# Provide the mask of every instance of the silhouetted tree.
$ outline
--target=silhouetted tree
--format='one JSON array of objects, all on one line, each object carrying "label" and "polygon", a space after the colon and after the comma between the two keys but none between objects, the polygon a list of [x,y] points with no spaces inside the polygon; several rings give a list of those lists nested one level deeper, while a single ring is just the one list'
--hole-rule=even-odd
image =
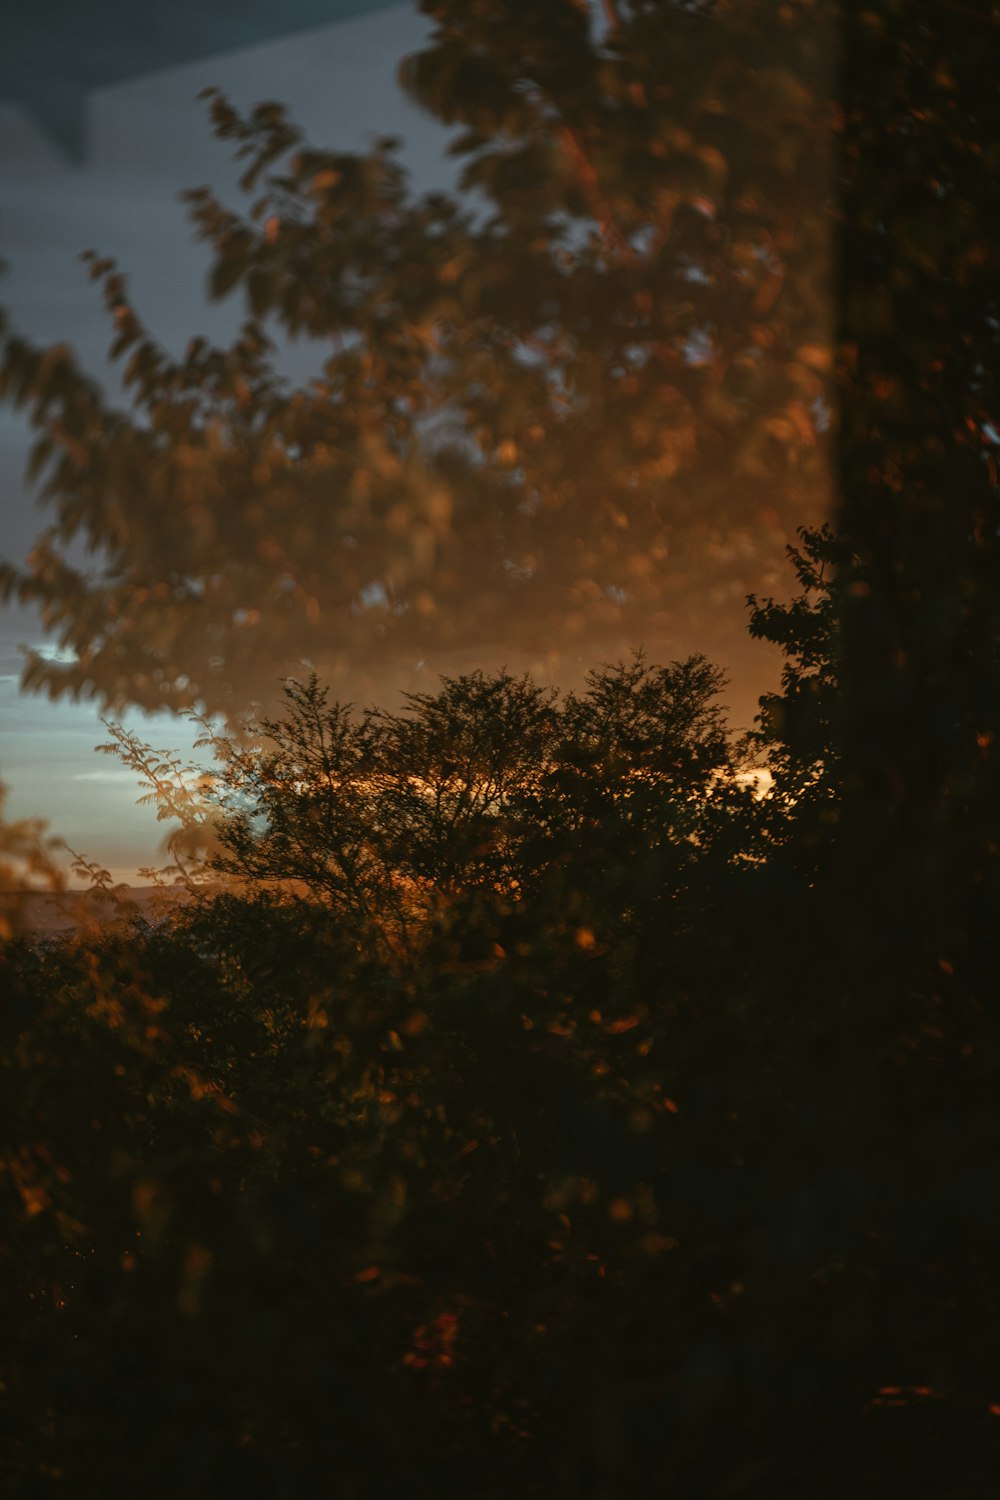
[{"label": "silhouetted tree", "polygon": [[[847,6],[844,15],[843,131],[838,159],[843,222],[838,267],[838,326],[841,429],[838,444],[839,529],[861,560],[864,584],[842,600],[847,843],[854,863],[853,884],[892,893],[893,915],[880,929],[900,954],[936,929],[936,941],[987,950],[995,899],[996,755],[1000,708],[1000,487],[996,478],[1000,409],[1000,250],[992,226],[1000,212],[1000,107],[990,61],[1000,22],[995,4],[973,3],[956,7],[913,0],[905,5]],[[868,936],[874,950],[882,940],[874,928]]]},{"label": "silhouetted tree", "polygon": [[655,1493],[872,1494],[903,1480],[913,1494],[978,1493],[996,1458],[992,1346],[982,1320],[995,1288],[993,1166],[958,1145],[991,1139],[988,1083],[997,1016],[921,946],[898,973],[866,971],[842,884],[839,820],[815,838],[821,815],[842,807],[830,585],[820,566],[839,549],[827,535],[804,539],[796,562],[806,602],[758,606],[757,624],[786,640],[790,717],[766,705],[775,787],[755,797],[717,705],[719,674],[698,658],[661,669],[638,659],[591,673],[586,692],[557,697],[507,673],[450,679],[396,711],[354,716],[313,682],[289,685],[284,716],[266,721],[261,742],[219,741],[218,867],[243,879],[233,892],[202,889],[158,924],[2,949],[4,1121],[6,1399],[5,1487],[18,1500],[70,1485],[83,1495],[212,1496],[243,1488],[268,1499],[337,1487],[361,1495]]},{"label": "silhouetted tree", "polygon": [[[609,920],[616,903],[607,883],[613,872],[656,872],[668,896],[725,843],[728,859],[748,858],[753,835],[747,819],[746,746],[727,729],[718,701],[723,675],[701,658],[653,669],[637,653],[631,661],[590,673],[585,693],[558,694],[505,671],[444,679],[438,692],[406,695],[403,710],[370,709],[361,715],[330,698],[316,678],[286,685],[284,717],[245,720],[241,738],[214,737],[218,768],[199,777],[206,792],[192,794],[192,769],[157,761],[155,795],[164,814],[190,822],[192,796],[211,821],[218,852],[202,862],[202,872],[273,886],[325,905],[357,929],[406,952],[420,933],[459,903],[536,901],[545,885],[590,891],[591,919]],[[149,770],[152,754],[115,726],[114,748],[136,769]],[[187,788],[175,792],[170,773]]]}]

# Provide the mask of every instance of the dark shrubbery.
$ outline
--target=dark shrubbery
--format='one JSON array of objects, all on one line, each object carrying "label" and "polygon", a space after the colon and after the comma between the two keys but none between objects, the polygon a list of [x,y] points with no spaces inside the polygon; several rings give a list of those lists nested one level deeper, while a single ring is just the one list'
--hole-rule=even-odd
[{"label": "dark shrubbery", "polygon": [[[721,678],[702,660],[653,669],[639,659],[592,675],[586,692],[561,699],[503,673],[452,680],[397,712],[352,717],[313,683],[289,687],[287,716],[264,724],[256,745],[225,745],[216,786],[218,867],[243,883],[200,893],[161,924],[3,949],[6,1203],[4,1489],[11,1496],[277,1497],[726,1495],[839,1497],[899,1484],[924,1495],[987,1493],[998,1430],[985,1316],[994,1301],[995,1184],[986,1153],[959,1154],[960,1131],[994,1132],[982,1114],[982,1071],[995,1048],[994,1023],[947,966],[910,964],[901,985],[872,1010],[870,981],[840,959],[849,899],[814,889],[825,859],[816,810],[838,806],[837,787],[796,802],[807,757],[816,788],[825,762],[777,743],[780,703],[767,704],[776,784],[760,797],[716,704]],[[820,670],[826,739],[836,675],[822,653],[795,671]],[[756,623],[777,633],[790,615],[767,605]]]}]

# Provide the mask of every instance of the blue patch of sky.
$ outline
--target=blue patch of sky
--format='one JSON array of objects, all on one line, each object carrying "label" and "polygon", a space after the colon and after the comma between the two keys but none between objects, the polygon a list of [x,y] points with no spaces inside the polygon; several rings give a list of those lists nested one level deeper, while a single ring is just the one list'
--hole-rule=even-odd
[{"label": "blue patch of sky", "polygon": [[710,326],[706,324],[696,330],[687,338],[681,341],[678,346],[686,362],[693,367],[702,366],[709,363],[715,355],[716,349]]}]

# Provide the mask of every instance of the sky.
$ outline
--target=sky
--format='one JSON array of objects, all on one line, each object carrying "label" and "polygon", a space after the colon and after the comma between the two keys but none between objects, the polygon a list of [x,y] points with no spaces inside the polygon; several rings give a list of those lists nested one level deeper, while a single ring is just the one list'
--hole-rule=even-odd
[{"label": "sky", "polygon": [[[78,257],[88,247],[114,257],[128,273],[135,300],[155,334],[175,353],[197,332],[224,339],[239,325],[239,308],[208,304],[203,294],[208,251],[194,242],[177,194],[203,182],[223,190],[236,177],[228,150],[211,135],[198,93],[218,85],[243,109],[269,98],[285,102],[313,140],[347,149],[363,148],[373,135],[398,135],[415,185],[427,188],[451,184],[454,170],[444,155],[446,132],[410,105],[394,82],[398,60],[421,44],[427,25],[411,6],[386,6],[375,0],[300,0],[285,8],[259,0],[241,9],[248,26],[262,32],[295,26],[316,13],[369,12],[220,53],[215,49],[239,28],[227,3],[178,8],[188,31],[172,38],[173,51],[206,48],[209,53],[167,68],[149,66],[167,47],[144,31],[122,53],[119,0],[103,0],[88,10],[87,55],[71,77],[77,40],[67,33],[62,49],[39,45],[62,16],[79,27],[82,9],[66,0],[48,0],[38,10],[44,25],[14,19],[14,45],[0,64],[0,260],[0,302],[17,330],[37,342],[69,342],[92,373],[107,371],[108,326],[100,300]],[[93,748],[107,737],[94,706],[19,694],[20,644],[41,645],[38,623],[26,611],[10,608],[0,612],[0,776],[8,787],[7,817],[46,817],[53,832],[119,880],[134,881],[138,867],[155,863],[163,830],[152,809],[138,809],[134,775]],[[21,561],[45,520],[22,483],[31,433],[18,415],[0,407],[0,554]],[[166,715],[148,719],[136,713],[123,721],[155,745],[188,751],[196,731]],[[86,89],[87,80],[113,52],[113,70],[138,74]],[[54,102],[44,108],[46,68]],[[14,54],[32,71],[14,69]]]}]

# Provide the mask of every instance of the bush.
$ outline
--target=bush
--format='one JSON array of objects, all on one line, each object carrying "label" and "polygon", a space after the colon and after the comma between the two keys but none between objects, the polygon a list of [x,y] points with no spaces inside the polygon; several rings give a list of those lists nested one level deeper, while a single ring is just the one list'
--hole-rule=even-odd
[{"label": "bush", "polygon": [[992,1168],[959,1160],[962,1130],[988,1131],[975,1081],[995,1050],[994,1022],[956,991],[944,1020],[941,971],[910,966],[905,995],[871,1013],[834,955],[844,911],[816,903],[794,839],[775,838],[774,809],[741,781],[743,761],[715,706],[719,675],[699,659],[660,670],[638,661],[593,673],[585,693],[560,699],[506,673],[452,680],[397,712],[352,716],[313,683],[290,687],[286,718],[265,723],[258,744],[220,746],[216,873],[239,879],[233,890],[201,888],[159,923],[2,950],[6,1360],[5,1492],[13,1496],[316,1497],[721,1494],[785,1497],[880,1493],[890,1478],[923,1495],[977,1494],[996,1460],[991,1355],[979,1321],[994,1289]]}]

